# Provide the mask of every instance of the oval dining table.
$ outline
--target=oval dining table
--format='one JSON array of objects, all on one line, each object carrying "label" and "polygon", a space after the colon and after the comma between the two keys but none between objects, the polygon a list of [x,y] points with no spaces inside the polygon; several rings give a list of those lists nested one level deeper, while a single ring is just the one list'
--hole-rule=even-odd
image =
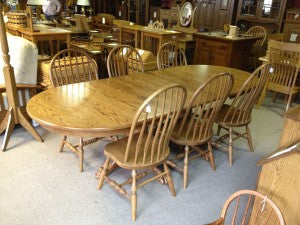
[{"label": "oval dining table", "polygon": [[187,90],[187,102],[190,100],[193,94],[202,82],[212,75],[224,72],[230,72],[234,77],[234,85],[230,95],[235,96],[244,82],[251,74],[241,70],[219,66],[205,65],[188,65],[159,70],[158,70],[126,76],[116,77],[67,85],[48,89],[36,95],[30,99],[27,105],[27,109],[28,115],[46,129],[55,133],[80,137],[106,137],[121,134],[129,130],[135,114],[142,103],[149,96],[155,91],[164,86],[171,83],[176,83],[184,86]]}]

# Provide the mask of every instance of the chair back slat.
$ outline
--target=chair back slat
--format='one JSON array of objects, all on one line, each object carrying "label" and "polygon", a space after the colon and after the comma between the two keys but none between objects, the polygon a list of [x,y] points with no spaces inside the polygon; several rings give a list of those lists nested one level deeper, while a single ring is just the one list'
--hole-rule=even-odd
[{"label": "chair back slat", "polygon": [[251,115],[252,110],[264,88],[270,73],[270,64],[264,64],[255,70],[251,75],[245,82],[233,100],[224,118],[225,122],[231,124],[241,124],[249,122]]},{"label": "chair back slat", "polygon": [[166,43],[162,45],[158,51],[157,56],[157,63],[158,69],[165,69],[171,67],[185,65],[187,65],[187,60],[184,51],[180,48],[174,44],[170,43]]},{"label": "chair back slat", "polygon": [[201,143],[206,141],[210,139],[212,135],[212,127],[216,117],[230,92],[232,88],[233,84],[233,76],[229,73],[223,73],[214,75],[204,82],[196,91],[193,96],[181,121],[179,126],[178,133],[174,134],[174,138],[179,137],[185,137],[185,141],[190,142],[191,146],[194,143]]},{"label": "chair back slat", "polygon": [[51,81],[54,87],[86,81],[97,80],[98,78],[98,70],[97,63],[83,51],[74,49],[67,49],[59,52],[55,55],[51,61],[50,67]]},{"label": "chair back slat", "polygon": [[[170,84],[153,93],[150,97],[147,98],[138,110],[134,118],[131,128],[124,158],[127,163],[130,157],[135,156],[131,163],[136,164],[145,164],[147,159],[150,157],[151,164],[158,162],[167,154],[169,140],[186,99],[186,91],[184,87],[176,84]],[[137,141],[133,143],[134,135],[138,135]],[[138,134],[135,133],[139,130]]]},{"label": "chair back slat", "polygon": [[107,66],[109,77],[112,77],[128,75],[133,74],[139,72],[144,72],[143,64],[142,59],[140,55],[136,49],[128,45],[119,45],[110,51],[107,61]]},{"label": "chair back slat", "polygon": [[[242,190],[235,193],[228,198],[223,207],[221,214],[221,218],[223,218],[224,222],[232,216],[232,224],[240,224],[240,220],[242,224],[258,224],[271,225],[276,224],[285,225],[284,219],[282,214],[279,209],[273,201],[263,194],[256,191],[250,190]],[[247,200],[247,204],[245,205],[243,200]],[[234,211],[232,215],[232,206],[234,207]],[[239,215],[243,215],[243,217],[239,217]],[[233,206],[234,202],[237,203]],[[240,211],[242,213],[236,213]]]},{"label": "chair back slat", "polygon": [[244,213],[241,225],[245,225],[246,221],[249,208],[252,201],[252,195],[249,195],[246,208],[244,212]]},{"label": "chair back slat", "polygon": [[233,218],[231,224],[232,225],[234,225],[236,220],[237,213],[239,205],[240,200],[240,196],[237,197],[237,198],[235,207],[234,212]]}]

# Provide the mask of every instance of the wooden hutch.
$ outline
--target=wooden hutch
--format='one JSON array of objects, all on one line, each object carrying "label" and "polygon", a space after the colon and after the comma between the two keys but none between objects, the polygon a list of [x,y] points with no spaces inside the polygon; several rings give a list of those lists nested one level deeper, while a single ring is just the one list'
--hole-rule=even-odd
[{"label": "wooden hutch", "polygon": [[255,25],[259,25],[263,26],[267,29],[268,33],[276,33],[280,32],[281,27],[286,6],[287,0],[275,0],[271,1],[265,0],[239,0],[237,11],[236,19],[236,23],[244,30],[248,30],[251,26]]}]

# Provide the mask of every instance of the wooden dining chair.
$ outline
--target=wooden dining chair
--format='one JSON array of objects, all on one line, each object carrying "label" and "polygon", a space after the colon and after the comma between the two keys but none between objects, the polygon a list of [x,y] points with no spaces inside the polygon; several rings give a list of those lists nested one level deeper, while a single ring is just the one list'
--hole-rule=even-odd
[{"label": "wooden dining chair", "polygon": [[[51,61],[50,66],[50,74],[51,80],[53,87],[77,83],[87,81],[98,80],[98,68],[96,62],[91,58],[84,52],[80,50],[72,49],[67,49],[59,52],[55,55]],[[78,145],[74,145],[67,141],[67,135],[64,135],[59,148],[59,151],[62,152],[65,145],[78,155],[80,162],[80,172],[84,171],[83,170],[83,162],[84,152],[83,147],[87,145],[96,142],[102,138],[96,138],[89,140],[84,141],[82,137],[79,138],[80,140]]]},{"label": "wooden dining chair", "polygon": [[[215,119],[231,90],[233,85],[233,76],[229,73],[220,73],[211,77],[201,84],[194,94],[191,100],[188,104],[183,117],[178,121],[171,137],[171,141],[179,145],[185,146],[184,150],[184,154],[179,154],[172,160],[167,160],[169,165],[179,172],[183,173],[183,184],[185,190],[187,188],[188,180],[188,167],[189,161],[198,157],[202,157],[210,162],[212,169],[215,170],[215,166],[211,143],[211,139],[213,135],[212,127],[215,121]],[[184,158],[184,165],[183,169],[174,162],[182,158]],[[208,146],[207,151],[197,146],[207,144]],[[189,154],[194,152],[197,154],[189,158]]]},{"label": "wooden dining chair", "polygon": [[[105,179],[110,186],[114,188],[121,194],[131,200],[132,212],[132,220],[136,220],[137,190],[144,185],[162,176],[166,177],[168,186],[173,196],[176,196],[176,194],[170,172],[166,163],[166,160],[170,153],[169,144],[169,139],[177,120],[179,117],[186,98],[186,91],[184,87],[176,84],[171,84],[162,87],[145,100],[136,113],[131,126],[129,136],[107,145],[104,150],[106,161],[101,169],[100,167],[98,188],[101,189]],[[111,163],[109,162],[113,162],[124,169],[131,170],[132,178],[120,184],[109,178],[108,169]],[[165,171],[137,185],[137,180],[145,177],[156,170],[153,169],[162,164]],[[132,184],[131,195],[127,193],[124,186],[131,183]],[[137,174],[137,170],[143,170],[142,173]]]},{"label": "wooden dining chair", "polygon": [[285,225],[284,218],[280,210],[277,206],[271,199],[259,192],[252,190],[240,190],[229,197],[225,203],[222,210],[221,215],[219,219],[213,222],[205,225],[217,225],[232,224],[236,224],[247,225],[245,224],[260,225],[262,224],[267,225]]},{"label": "wooden dining chair", "polygon": [[119,45],[110,51],[107,61],[107,66],[109,77],[112,77],[128,75],[133,74],[139,72],[144,72],[143,64],[142,59],[140,55],[136,49],[128,45]]},{"label": "wooden dining chair", "polygon": [[98,70],[97,63],[83,51],[75,49],[66,49],[59,52],[55,55],[51,61],[50,66],[50,74],[52,85],[55,87],[59,86],[87,81],[96,80],[98,79]]},{"label": "wooden dining chair", "polygon": [[274,91],[275,95],[274,102],[276,99],[277,93],[281,93],[286,95],[286,106],[286,110],[288,110],[293,98],[293,96],[300,92],[300,87],[296,83],[299,72],[300,64],[300,46],[299,44],[270,40],[268,44],[268,53],[267,57],[272,67],[271,75],[266,86],[258,104],[259,107],[265,98],[266,90]]},{"label": "wooden dining chair", "polygon": [[158,51],[157,58],[157,63],[158,69],[165,69],[171,67],[178,66],[187,65],[187,61],[186,56],[183,50],[176,45],[172,43],[166,43],[162,45]]},{"label": "wooden dining chair", "polygon": [[[218,127],[217,135],[220,135],[221,128],[224,128],[227,132],[226,134],[220,137],[212,143],[219,149],[229,151],[229,156],[228,160],[231,167],[233,159],[233,141],[241,137],[247,139],[251,151],[253,151],[253,145],[250,132],[249,126],[248,126],[251,121],[251,116],[252,110],[262,92],[263,89],[269,76],[270,64],[263,64],[253,72],[249,78],[245,81],[238,93],[235,97],[230,105],[224,104],[222,108],[216,119]],[[232,129],[238,127],[245,127],[246,132],[242,134]],[[229,137],[228,147],[225,147],[220,143]],[[232,135],[236,135],[235,139]]]},{"label": "wooden dining chair", "polygon": [[250,35],[255,37],[259,37],[262,38],[258,40],[253,44],[250,55],[250,60],[252,61],[254,69],[258,68],[257,67],[258,58],[263,55],[263,47],[267,38],[267,32],[265,28],[261,26],[252,26],[246,33],[246,35]]}]

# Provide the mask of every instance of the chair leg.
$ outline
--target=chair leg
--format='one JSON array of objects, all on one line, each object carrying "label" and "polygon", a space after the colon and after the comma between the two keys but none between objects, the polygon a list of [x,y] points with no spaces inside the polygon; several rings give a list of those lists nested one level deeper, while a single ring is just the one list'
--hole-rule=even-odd
[{"label": "chair leg", "polygon": [[232,134],[232,127],[229,127],[229,144],[228,148],[229,156],[229,165],[232,166],[233,151],[233,147]]},{"label": "chair leg", "polygon": [[67,139],[67,135],[64,135],[59,148],[59,152],[63,152],[63,150],[65,143]]},{"label": "chair leg", "polygon": [[246,126],[247,139],[250,149],[250,151],[253,152],[254,151],[253,144],[250,132],[249,126],[247,124]]},{"label": "chair leg", "polygon": [[189,146],[187,145],[186,144],[185,149],[184,165],[183,183],[184,187],[185,190],[187,188],[188,178],[188,167],[189,161],[188,157],[189,153]]},{"label": "chair leg", "polygon": [[289,94],[289,95],[286,107],[286,112],[288,110],[291,103],[293,94]]},{"label": "chair leg", "polygon": [[137,193],[136,178],[136,170],[133,170],[132,173],[132,193],[131,198],[132,214],[132,220],[135,221],[136,219],[137,203],[137,195],[136,191]]},{"label": "chair leg", "polygon": [[107,171],[109,164],[110,159],[108,158],[107,158],[104,164],[99,178],[98,187],[99,191],[101,189],[104,181],[104,179],[107,173]]},{"label": "chair leg", "polygon": [[278,95],[278,92],[274,92],[273,99],[273,103],[275,103]]},{"label": "chair leg", "polygon": [[209,140],[208,144],[209,156],[210,164],[212,169],[215,170],[215,165],[213,152],[211,143]]},{"label": "chair leg", "polygon": [[176,190],[175,192],[173,181],[171,176],[170,171],[168,167],[167,163],[164,163],[163,165],[164,167],[165,172],[166,170],[167,183],[173,196],[175,197],[176,195]]},{"label": "chair leg", "polygon": [[80,165],[80,172],[83,172],[83,160],[84,156],[83,143],[83,138],[80,138],[79,150],[78,148],[79,152],[79,160],[80,162],[79,161]]},{"label": "chair leg", "polygon": [[220,134],[221,128],[223,128],[219,125],[218,124],[217,135],[218,137]]}]

